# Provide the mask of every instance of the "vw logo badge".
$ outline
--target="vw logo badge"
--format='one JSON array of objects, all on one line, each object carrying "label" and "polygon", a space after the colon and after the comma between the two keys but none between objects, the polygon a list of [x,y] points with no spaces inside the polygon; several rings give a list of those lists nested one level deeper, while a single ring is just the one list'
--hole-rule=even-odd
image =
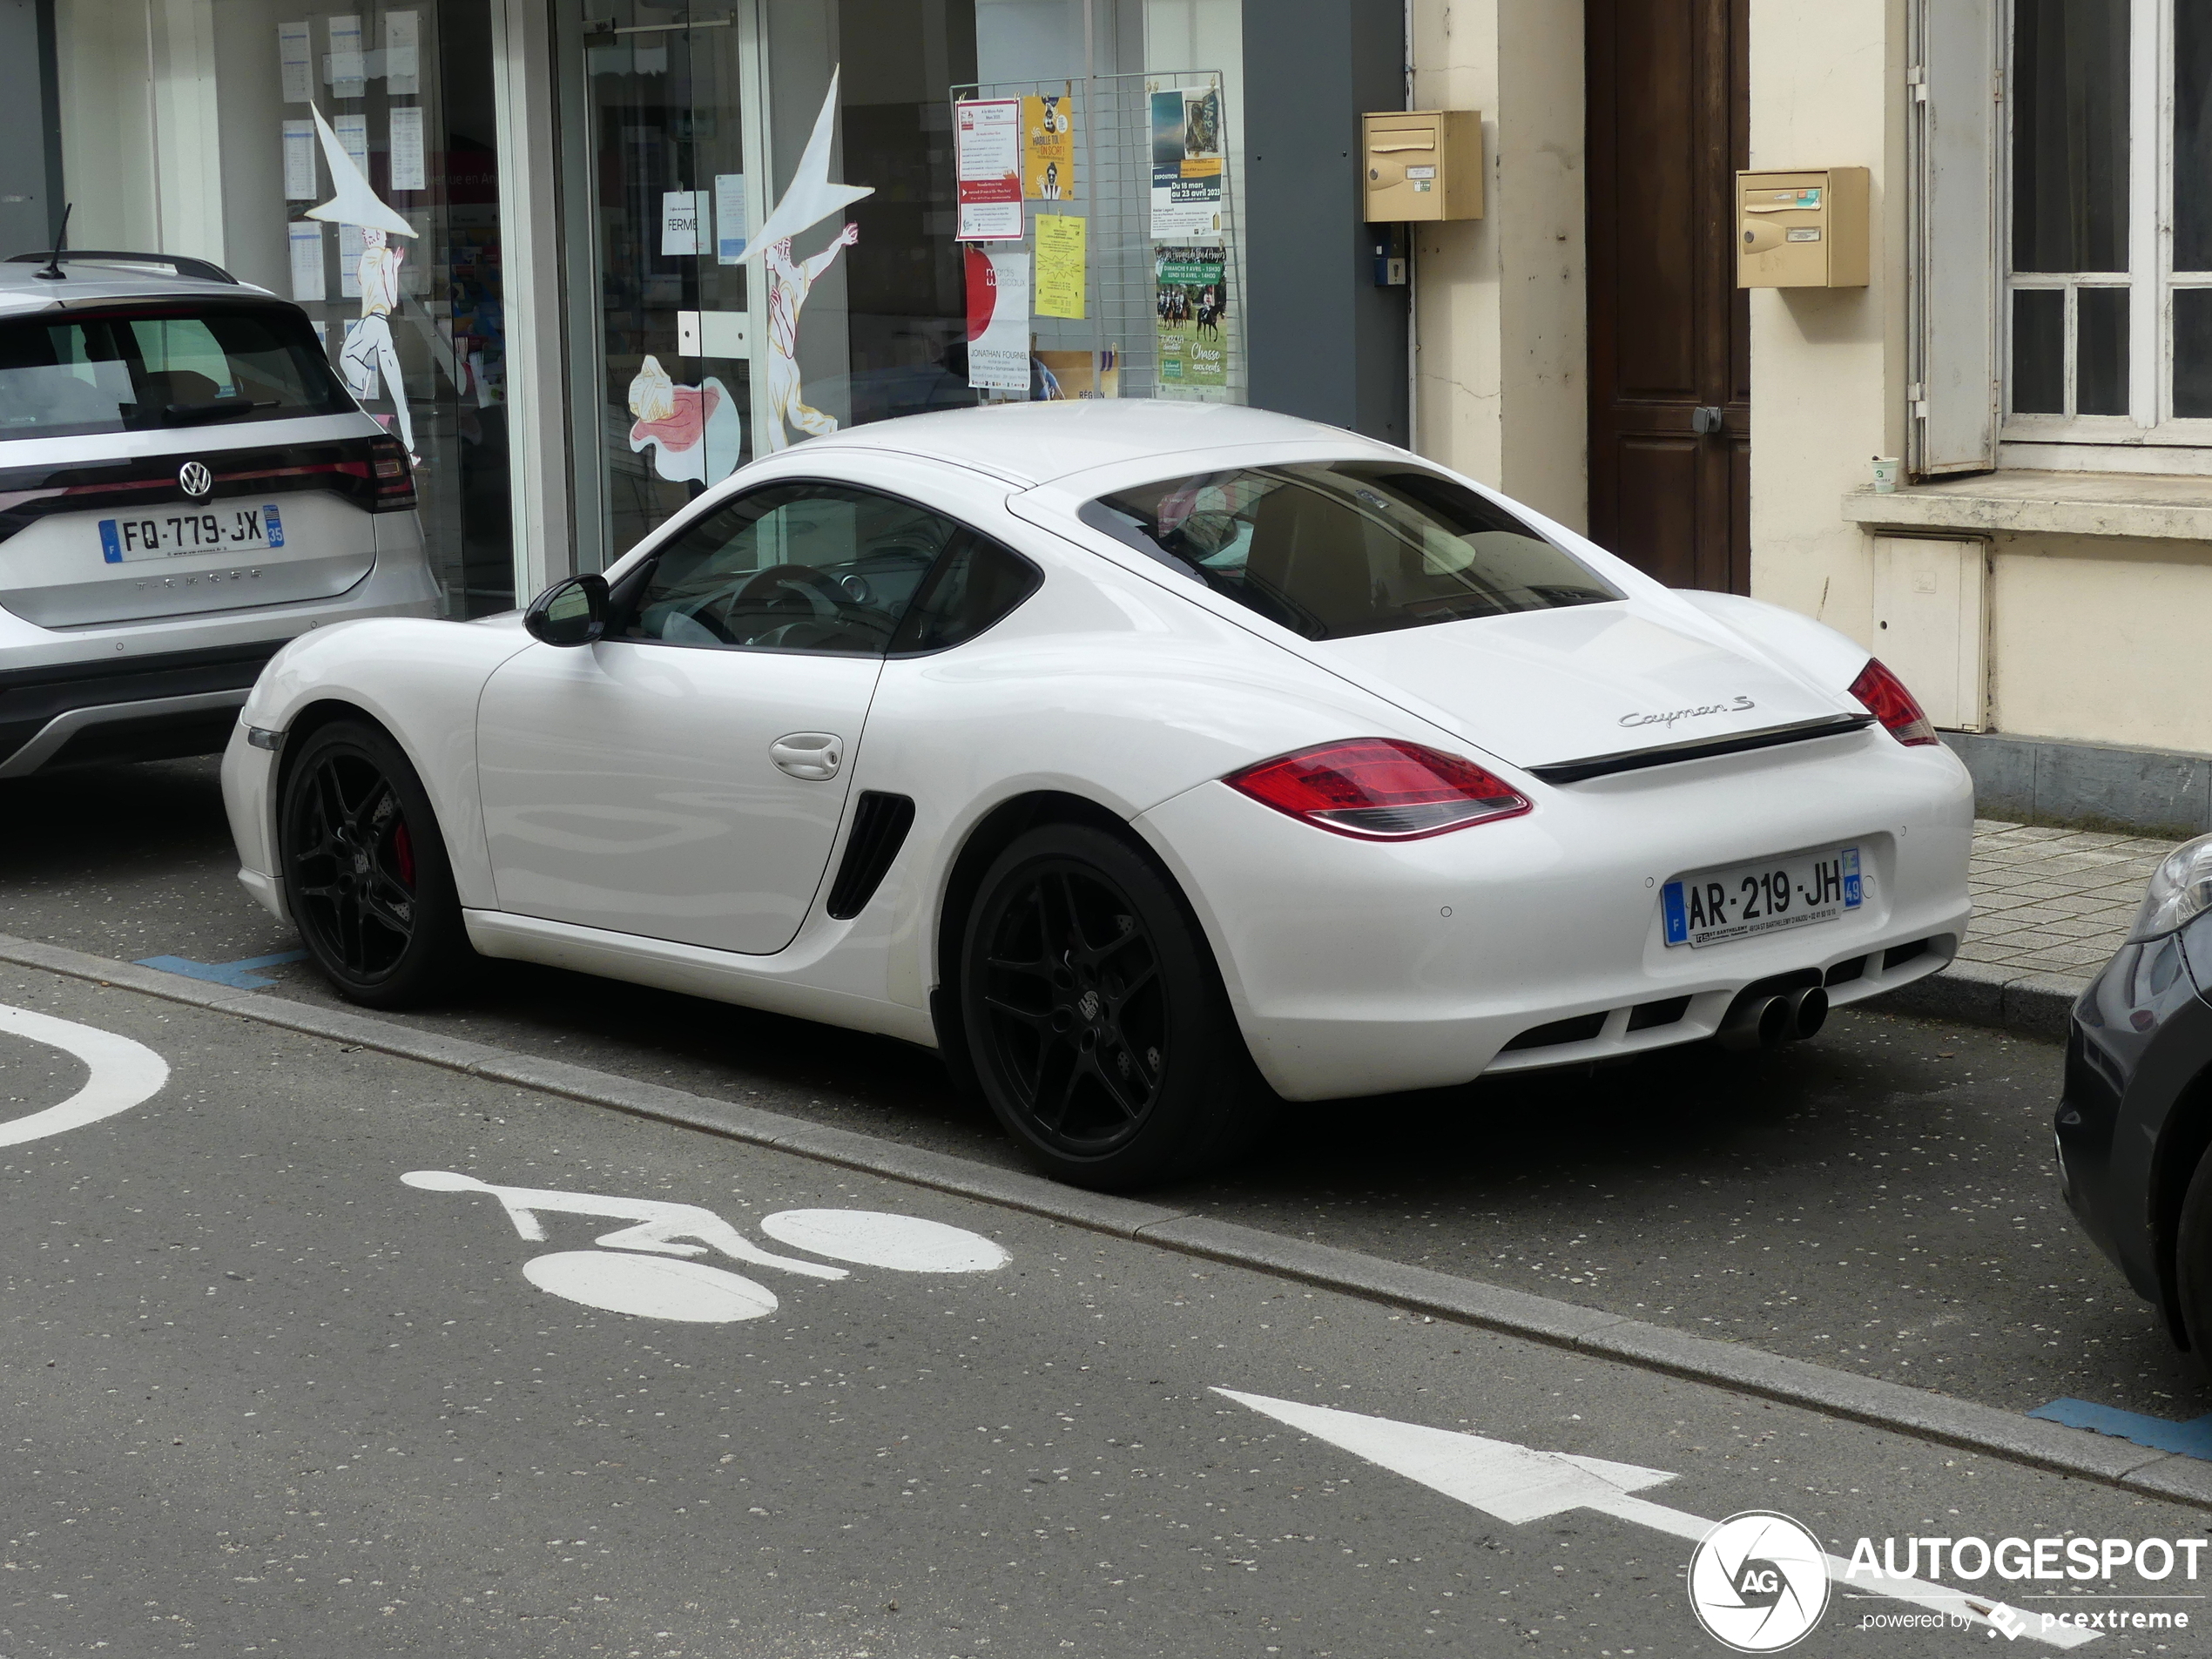
[{"label": "vw logo badge", "polygon": [[214,481],[208,466],[194,460],[185,464],[178,474],[179,483],[186,495],[195,499],[204,499],[211,493]]},{"label": "vw logo badge", "polygon": [[1825,1554],[1817,1538],[1795,1520],[1776,1513],[1754,1511],[1733,1515],[1710,1529],[1693,1554],[1688,1580],[1693,1611],[1710,1635],[1739,1653],[1777,1653],[1803,1639],[1820,1619],[1829,1601],[1830,1584]]}]

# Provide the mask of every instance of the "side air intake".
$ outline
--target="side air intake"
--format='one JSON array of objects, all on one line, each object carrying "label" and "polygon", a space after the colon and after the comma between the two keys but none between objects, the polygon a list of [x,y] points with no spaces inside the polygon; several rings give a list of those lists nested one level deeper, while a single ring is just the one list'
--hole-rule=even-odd
[{"label": "side air intake", "polygon": [[826,907],[829,917],[841,921],[857,917],[873,897],[901,847],[914,819],[915,807],[911,797],[871,791],[860,793],[844,857],[831,890]]}]

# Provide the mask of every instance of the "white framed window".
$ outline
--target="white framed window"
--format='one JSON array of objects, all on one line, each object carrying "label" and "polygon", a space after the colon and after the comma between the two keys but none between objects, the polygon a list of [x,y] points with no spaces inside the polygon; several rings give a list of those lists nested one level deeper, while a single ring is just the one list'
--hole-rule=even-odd
[{"label": "white framed window", "polygon": [[2000,308],[2002,438],[2008,443],[2212,447],[2212,0],[2010,0],[2005,18],[2000,126],[1999,246],[2004,280]]}]

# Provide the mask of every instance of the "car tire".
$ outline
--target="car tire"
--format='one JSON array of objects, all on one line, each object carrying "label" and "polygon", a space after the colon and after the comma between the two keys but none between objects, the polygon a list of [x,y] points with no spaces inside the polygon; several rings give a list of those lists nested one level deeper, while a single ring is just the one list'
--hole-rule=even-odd
[{"label": "car tire", "polygon": [[2184,1196],[2176,1225],[2175,1292],[2183,1329],[2195,1365],[2209,1379],[2212,1379],[2212,1150],[2208,1150],[2201,1158]]},{"label": "car tire", "polygon": [[387,732],[368,721],[342,720],[315,728],[288,759],[279,807],[279,856],[287,905],[312,959],[343,997],[367,1007],[396,1009],[435,999],[472,957],[446,847],[427,792],[402,751]]},{"label": "car tire", "polygon": [[987,1102],[1025,1156],[1056,1179],[1096,1190],[1125,1190],[1190,1176],[1231,1160],[1255,1139],[1272,1099],[1253,1067],[1203,932],[1171,881],[1143,852],[1118,836],[1089,826],[1047,825],[1024,833],[998,856],[983,877],[963,931],[959,988],[962,1025],[977,1082]]}]

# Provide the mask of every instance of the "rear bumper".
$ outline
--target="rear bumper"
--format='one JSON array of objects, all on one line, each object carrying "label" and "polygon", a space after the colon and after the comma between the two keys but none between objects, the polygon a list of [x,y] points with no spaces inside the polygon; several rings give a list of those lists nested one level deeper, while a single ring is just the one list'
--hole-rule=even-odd
[{"label": "rear bumper", "polygon": [[0,779],[51,767],[219,752],[254,679],[284,641],[274,639],[252,644],[46,667],[0,671]]},{"label": "rear bumper", "polygon": [[[1354,841],[1308,827],[1215,783],[1186,792],[1136,820],[1200,914],[1254,1060],[1274,1088],[1291,1099],[1320,1099],[1460,1084],[1489,1071],[1584,1063],[1711,1036],[1731,1001],[1750,986],[1824,981],[1833,1004],[1852,1003],[1936,971],[1953,955],[1968,924],[1972,780],[1946,751],[1903,748],[1878,732],[1540,792],[1534,813],[1424,840],[1390,845]],[[1698,950],[1665,946],[1659,887],[1677,874],[1851,842],[1864,849],[1869,900],[1863,910],[1831,921]]]}]

